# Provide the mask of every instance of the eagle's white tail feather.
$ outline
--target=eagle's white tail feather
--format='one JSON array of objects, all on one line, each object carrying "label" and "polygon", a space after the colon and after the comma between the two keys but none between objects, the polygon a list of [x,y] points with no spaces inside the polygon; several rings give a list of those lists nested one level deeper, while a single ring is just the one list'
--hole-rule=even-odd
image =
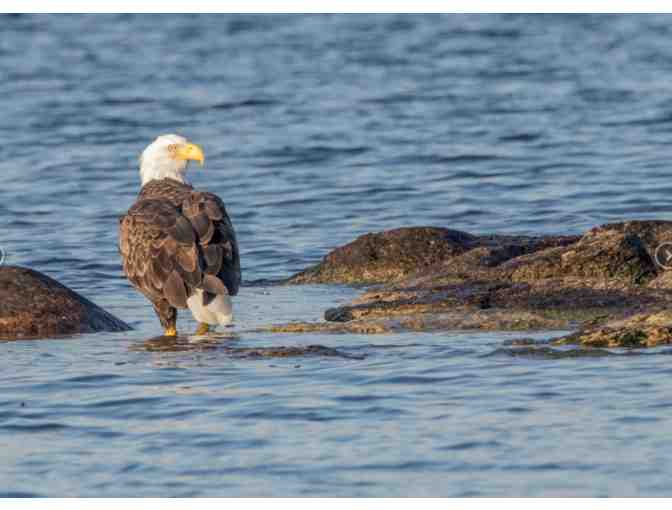
[{"label": "eagle's white tail feather", "polygon": [[230,324],[233,319],[232,303],[229,295],[218,295],[207,305],[203,305],[203,290],[197,290],[186,302],[195,319],[199,322],[211,325],[220,325],[224,326]]}]

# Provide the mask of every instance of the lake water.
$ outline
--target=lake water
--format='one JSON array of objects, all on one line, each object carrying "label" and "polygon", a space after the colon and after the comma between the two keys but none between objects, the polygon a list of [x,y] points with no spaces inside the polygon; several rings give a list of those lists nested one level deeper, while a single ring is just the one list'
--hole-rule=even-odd
[{"label": "lake water", "polygon": [[[83,496],[409,496],[671,495],[672,458],[672,367],[669,349],[563,357],[537,349],[514,351],[502,347],[515,333],[448,332],[375,335],[268,334],[248,332],[258,325],[320,318],[325,309],[353,298],[358,291],[340,286],[282,287],[271,284],[317,261],[331,249],[364,233],[402,226],[435,225],[482,233],[578,233],[603,222],[637,218],[672,219],[672,16],[108,16],[0,16],[0,242],[9,263],[33,267],[65,283],[133,325],[131,333],[83,335],[65,340],[0,342],[0,495]],[[207,167],[191,172],[193,184],[221,195],[238,231],[245,285],[236,301],[236,327],[206,344],[187,339],[171,347],[152,341],[161,331],[150,305],[122,277],[117,250],[117,221],[138,192],[137,156],[154,137],[179,131],[205,148]],[[338,348],[345,357],[321,355],[250,359],[237,354],[236,348],[311,345]],[[186,333],[196,326],[184,313],[178,327]],[[559,334],[538,332],[533,337],[546,339]]]}]

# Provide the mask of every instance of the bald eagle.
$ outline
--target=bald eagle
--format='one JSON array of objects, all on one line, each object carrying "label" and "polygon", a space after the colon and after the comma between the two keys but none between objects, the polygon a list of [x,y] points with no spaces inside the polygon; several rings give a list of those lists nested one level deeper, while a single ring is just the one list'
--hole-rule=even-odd
[{"label": "bald eagle", "polygon": [[140,158],[140,173],[142,186],[136,201],[119,222],[119,249],[125,274],[134,287],[142,293],[152,304],[167,337],[176,335],[177,309],[189,308],[193,316],[199,323],[196,334],[200,335],[208,332],[211,326],[231,324],[233,317],[231,299],[238,291],[241,280],[239,252],[234,229],[221,199],[215,194],[196,190],[186,181],[185,174],[191,160],[204,164],[204,154],[200,147],[177,135],[161,135],[144,150]]}]

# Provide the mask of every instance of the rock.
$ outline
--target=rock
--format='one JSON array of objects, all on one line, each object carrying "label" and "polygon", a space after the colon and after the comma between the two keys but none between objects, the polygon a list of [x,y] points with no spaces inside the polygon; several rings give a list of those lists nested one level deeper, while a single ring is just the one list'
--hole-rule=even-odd
[{"label": "rock", "polygon": [[649,282],[647,286],[651,288],[664,289],[672,289],[672,271],[665,271],[660,273],[656,278]]},{"label": "rock", "polygon": [[[581,238],[541,238],[473,237],[476,247],[403,280],[367,292],[348,305],[326,310],[326,321],[344,322],[353,320],[376,319],[424,314],[442,314],[460,310],[464,313],[487,309],[508,310],[512,313],[531,312],[547,319],[560,320],[565,327],[573,327],[578,323],[604,316],[624,316],[641,307],[660,307],[672,304],[672,300],[668,293],[647,288],[645,284],[655,279],[658,270],[645,245],[636,235],[608,229],[602,231],[593,231]],[[493,324],[487,321],[477,327],[492,330]],[[515,324],[497,320],[496,324]],[[534,324],[543,324],[539,319]]]},{"label": "rock", "polygon": [[533,312],[523,311],[497,310],[467,310],[463,309],[444,313],[426,313],[414,315],[400,315],[396,317],[366,317],[345,322],[302,322],[276,325],[260,330],[278,333],[340,333],[363,334],[381,334],[405,331],[466,330],[519,331],[540,330],[567,330],[567,321],[544,316]]},{"label": "rock", "polygon": [[599,326],[585,328],[576,333],[553,340],[555,345],[572,344],[578,344],[589,347],[612,348],[618,347],[627,348],[635,348],[652,347],[672,344],[672,310],[661,310],[654,313],[640,313],[624,319],[609,321]]},{"label": "rock", "polygon": [[585,237],[598,236],[603,233],[608,232],[616,232],[628,235],[633,235],[639,238],[644,244],[651,257],[653,258],[657,247],[664,243],[672,242],[672,221],[658,220],[632,220],[630,221],[607,224],[595,227],[586,233]]},{"label": "rock", "polygon": [[472,248],[463,253],[447,259],[438,264],[411,273],[409,277],[392,283],[392,286],[397,285],[428,287],[433,287],[444,284],[452,284],[482,280],[489,281],[501,279],[500,268],[507,261],[556,247],[565,247],[577,242],[581,238],[577,236],[558,236],[536,237],[514,236],[474,236]]},{"label": "rock", "polygon": [[102,331],[124,331],[132,329],[127,324],[100,308],[80,295],[47,276],[31,269],[11,266],[0,267],[0,339],[42,338]]},{"label": "rock", "polygon": [[[672,221],[631,221],[604,225],[592,229],[582,236],[480,236],[444,229],[402,229],[365,236],[332,252],[319,264],[291,278],[288,283],[322,283],[326,282],[360,284],[380,283],[347,305],[325,311],[326,323],[299,323],[273,326],[274,331],[317,331],[363,333],[381,333],[403,329],[417,330],[436,329],[579,329],[591,335],[595,344],[614,345],[639,342],[647,345],[662,341],[664,330],[646,330],[646,339],[630,335],[604,340],[611,333],[599,330],[599,326],[611,321],[672,308],[672,271],[668,272],[654,261],[656,250],[661,243],[672,242]],[[422,248],[433,253],[418,253]]]},{"label": "rock", "polygon": [[319,264],[291,277],[287,282],[293,284],[318,283],[335,283],[360,284],[395,281],[405,277],[412,273],[462,253],[473,246],[474,236],[463,232],[441,228],[425,227],[401,228],[384,232],[363,235],[352,242],[331,252]]},{"label": "rock", "polygon": [[672,240],[672,222],[652,221],[607,224],[593,229],[583,236],[478,236],[455,230],[425,227],[404,228],[362,236],[352,242],[329,253],[321,263],[289,278],[286,283],[340,283],[344,284],[407,283],[409,279],[416,279],[418,285],[449,283],[479,279],[521,282],[533,282],[550,278],[561,278],[580,285],[598,286],[607,284],[638,285],[654,280],[660,272],[654,260],[655,247],[668,239]]},{"label": "rock", "polygon": [[[436,287],[368,291],[351,304],[327,310],[325,316],[326,321],[341,322],[357,321],[359,329],[363,329],[362,323],[394,318],[398,324],[410,324],[413,317],[423,317],[421,323],[431,325],[434,330],[443,323],[448,329],[522,330],[521,324],[528,324],[527,329],[572,329],[580,324],[617,317],[624,317],[642,310],[672,306],[672,296],[667,292],[644,288],[630,289],[600,289],[573,287],[564,287],[555,280],[547,280],[542,283],[536,284],[501,282],[470,282],[453,285]],[[446,320],[446,314],[450,314],[450,320]]]},{"label": "rock", "polygon": [[517,358],[525,358],[543,360],[554,360],[584,358],[598,358],[620,356],[624,356],[625,354],[612,352],[607,350],[591,348],[582,348],[566,350],[562,349],[555,349],[545,346],[530,346],[532,347],[498,348],[486,356],[492,357],[503,356]]},{"label": "rock", "polygon": [[349,354],[340,350],[320,345],[309,345],[307,346],[279,346],[271,347],[239,348],[227,347],[223,349],[232,356],[247,359],[270,358],[307,357],[337,357],[347,359],[363,360],[366,356]]},{"label": "rock", "polygon": [[237,338],[224,335],[209,335],[206,337],[198,338],[183,336],[169,337],[163,336],[152,338],[141,343],[131,346],[129,350],[136,351],[163,352],[201,352],[218,351],[233,358],[246,359],[277,358],[313,357],[334,357],[359,360],[365,359],[364,355],[351,354],[340,350],[321,345],[289,346],[254,347],[239,347],[228,345],[230,341]]},{"label": "rock", "polygon": [[444,273],[449,281],[473,279],[475,272],[483,271],[489,275],[491,269],[511,259],[550,248],[567,246],[579,241],[579,236],[551,236],[543,237],[491,235],[479,236],[455,230],[430,227],[409,227],[361,236],[354,241],[329,253],[320,263],[289,278],[287,284],[308,284],[331,283],[363,285],[368,284],[397,282],[410,278],[421,278],[428,275],[434,280],[439,273]]},{"label": "rock", "polygon": [[524,281],[533,282],[549,278],[563,278],[570,284],[574,282],[582,286],[601,286],[607,283],[614,283],[627,286],[644,284],[657,276],[657,268],[643,241],[637,235],[610,230],[590,232],[574,244],[543,250],[534,254],[515,258],[502,265],[501,269],[504,277],[516,282]]}]

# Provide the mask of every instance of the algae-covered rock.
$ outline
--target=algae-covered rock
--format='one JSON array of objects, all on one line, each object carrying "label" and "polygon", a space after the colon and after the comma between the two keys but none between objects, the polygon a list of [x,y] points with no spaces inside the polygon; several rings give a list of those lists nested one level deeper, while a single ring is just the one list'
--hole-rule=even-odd
[{"label": "algae-covered rock", "polygon": [[650,288],[661,289],[672,289],[672,271],[668,270],[658,274],[656,278],[650,281],[647,286]]},{"label": "algae-covered rock", "polygon": [[36,271],[22,267],[6,266],[0,268],[0,339],[41,338],[102,331],[124,331],[132,329],[128,325],[80,295],[49,277]]},{"label": "algae-covered rock", "polygon": [[287,283],[337,283],[360,284],[395,281],[424,268],[431,266],[461,253],[473,246],[476,237],[464,232],[442,228],[426,227],[401,228],[384,232],[362,235],[354,241],[331,252],[319,264],[291,277]]},{"label": "algae-covered rock", "polygon": [[[646,288],[624,289],[565,287],[555,280],[546,280],[538,284],[503,282],[469,282],[432,288],[416,288],[381,290],[373,290],[365,293],[350,304],[330,309],[325,312],[325,320],[334,322],[369,321],[392,319],[408,323],[412,317],[423,317],[424,323],[430,324],[429,317],[451,314],[454,319],[439,321],[454,329],[521,329],[520,324],[527,322],[531,329],[572,329],[584,323],[594,323],[617,317],[624,317],[644,309],[672,307],[672,296],[667,291],[655,291]],[[455,316],[461,316],[466,320],[458,321]],[[509,318],[502,321],[502,316]]]},{"label": "algae-covered rock", "polygon": [[618,347],[627,348],[635,348],[652,347],[672,344],[672,310],[661,310],[653,313],[640,313],[624,319],[609,321],[597,327],[587,328],[581,330],[576,333],[556,339],[553,343],[560,345],[565,344],[578,344],[591,347],[612,348]]},{"label": "algae-covered rock", "polygon": [[516,311],[508,310],[473,310],[461,309],[443,313],[424,313],[413,315],[399,315],[394,317],[376,316],[366,317],[344,322],[300,322],[276,325],[262,330],[278,333],[339,333],[362,334],[381,334],[405,331],[468,330],[512,331],[549,330],[567,330],[567,320],[550,317],[545,317],[541,314],[520,310]]},{"label": "algae-covered rock", "polygon": [[[324,317],[328,321],[346,322],[351,320],[376,319],[406,316],[486,309],[508,310],[517,313],[526,311],[564,322],[565,327],[574,327],[581,323],[603,317],[622,317],[642,307],[662,307],[672,304],[670,293],[647,287],[647,283],[655,279],[659,270],[641,240],[634,235],[614,230],[594,231],[581,238],[523,238],[489,237],[490,245],[485,245],[483,237],[473,240],[479,246],[410,277],[366,292],[350,304],[327,310]],[[487,322],[477,327],[489,329],[493,326]]]},{"label": "algae-covered rock", "polygon": [[655,248],[661,243],[672,238],[672,222],[650,221],[634,221],[607,225],[592,229],[583,236],[552,236],[536,237],[528,236],[476,235],[454,230],[426,227],[405,228],[361,236],[354,241],[329,253],[322,262],[288,279],[286,283],[341,283],[350,284],[399,283],[412,278],[417,280],[416,284],[428,286],[479,279],[521,282],[534,282],[550,278],[572,280],[591,287],[608,284],[639,285],[655,280],[661,271],[654,261]]},{"label": "algae-covered rock", "polygon": [[584,237],[599,236],[606,232],[615,232],[627,235],[635,236],[641,240],[644,244],[651,257],[654,257],[657,247],[664,243],[672,242],[672,221],[662,220],[632,220],[629,221],[605,224],[594,228],[588,231]]},{"label": "algae-covered rock", "polygon": [[450,281],[471,279],[481,270],[487,275],[492,269],[511,259],[549,248],[571,245],[580,239],[576,236],[548,236],[544,237],[491,235],[479,236],[460,231],[433,227],[409,227],[361,236],[354,241],[331,251],[320,263],[289,278],[286,283],[294,284],[317,283],[368,284],[397,282],[410,277],[420,278],[424,275],[434,278],[441,273]]},{"label": "algae-covered rock", "polygon": [[237,335],[227,335],[215,334],[200,337],[178,336],[161,336],[152,338],[131,346],[130,350],[134,351],[157,352],[204,352],[217,351],[232,358],[241,359],[286,358],[315,357],[331,357],[362,360],[366,356],[353,354],[322,345],[277,346],[243,347],[229,344],[238,339]]},{"label": "algae-covered rock", "polygon": [[658,270],[643,241],[635,235],[611,230],[607,230],[588,234],[575,243],[568,246],[547,249],[528,256],[518,257],[508,262],[501,267],[504,276],[514,281],[534,282],[549,278],[580,279],[581,285],[590,286],[601,285],[607,282],[613,282],[628,286],[643,284],[655,278]]},{"label": "algae-covered rock", "polygon": [[[288,283],[323,283],[378,284],[347,305],[331,308],[325,312],[326,323],[306,323],[274,326],[275,331],[387,332],[402,329],[573,329],[590,330],[594,344],[616,345],[661,343],[665,329],[638,331],[621,335],[595,329],[609,321],[620,320],[641,313],[672,309],[672,273],[656,262],[656,252],[662,243],[672,242],[672,221],[631,221],[604,225],[592,229],[582,236],[481,236],[443,229],[402,229],[364,236],[326,256],[322,263],[291,278]],[[611,333],[613,340],[604,340]]]}]

